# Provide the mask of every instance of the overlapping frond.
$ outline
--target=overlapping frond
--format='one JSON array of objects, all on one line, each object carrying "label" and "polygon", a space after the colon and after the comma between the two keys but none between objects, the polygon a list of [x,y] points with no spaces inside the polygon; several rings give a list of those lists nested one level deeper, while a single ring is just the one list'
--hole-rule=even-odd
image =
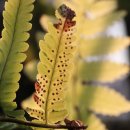
[{"label": "overlapping frond", "polygon": [[123,76],[124,76],[129,73],[129,67],[128,65],[116,63],[108,61],[107,62],[105,61],[99,61],[97,62],[79,62],[79,68],[78,72],[79,76],[78,74],[80,80],[85,81],[92,81],[107,82],[112,82],[119,79]]},{"label": "overlapping frond", "polygon": [[[87,18],[89,19],[84,20],[84,24],[85,28],[82,28],[82,35],[87,37],[90,36],[100,33],[104,31],[112,24],[116,21],[120,20],[122,18],[126,15],[126,12],[124,11],[117,11],[119,12],[114,12],[110,14],[107,14],[101,17],[95,18],[89,18],[90,16]],[[93,17],[92,15],[91,17]]]},{"label": "overlapping frond", "polygon": [[97,1],[90,6],[89,5],[89,9],[86,10],[91,13],[88,14],[92,14],[95,18],[100,17],[104,16],[102,15],[110,14],[110,13],[118,8],[118,5],[116,0],[110,0],[106,1]]},{"label": "overlapping frond", "polygon": [[31,13],[34,7],[33,4],[34,0],[27,0],[29,1],[23,0],[8,0],[8,2],[5,2],[5,10],[3,13],[4,20],[3,22],[4,26],[4,30],[2,32],[2,37],[0,40],[0,105],[6,113],[15,109],[16,108],[16,104],[17,103],[13,102],[16,97],[16,92],[19,87],[18,80],[19,82],[20,76],[19,72],[22,70],[23,66],[21,63],[25,60],[26,56],[23,52],[27,51],[28,45],[26,42],[29,37],[29,34],[26,32],[30,30],[32,26],[29,22],[32,18],[32,14]]},{"label": "overlapping frond", "polygon": [[[40,51],[39,55],[40,57],[40,61],[38,64],[38,70],[37,81],[35,85],[36,92],[33,95],[30,99],[24,101],[23,103],[23,107],[31,116],[36,118],[41,121],[47,123],[56,123],[56,122],[64,120],[64,119],[67,115],[67,110],[65,106],[66,96],[67,83],[69,79],[70,70],[72,69],[73,52],[75,51],[75,44],[74,42],[75,38],[73,34],[75,30],[75,26],[76,22],[72,20],[75,16],[75,13],[71,9],[64,5],[63,5],[56,11],[56,15],[59,20],[60,21],[56,24],[52,25],[54,24],[49,23],[48,28],[48,33],[45,35],[44,40],[40,41]],[[32,101],[31,107],[30,105],[30,101]]]},{"label": "overlapping frond", "polygon": [[87,39],[82,39],[79,47],[79,55],[83,58],[89,57],[90,55],[90,57],[93,56],[106,55],[122,50],[130,45],[130,38],[128,37],[121,37],[117,38],[109,37],[101,37],[97,38]]},{"label": "overlapping frond", "polygon": [[[114,90],[111,88],[109,88],[105,86],[97,86],[99,87],[93,86],[82,86],[83,92],[80,100],[81,102],[84,102],[82,101],[85,97],[86,99],[86,110],[87,108],[97,113],[99,113],[105,115],[114,116],[118,116],[122,113],[125,113],[126,111],[130,111],[130,101],[129,101],[122,95],[118,92]],[[110,94],[109,95],[109,96],[106,95]]]}]

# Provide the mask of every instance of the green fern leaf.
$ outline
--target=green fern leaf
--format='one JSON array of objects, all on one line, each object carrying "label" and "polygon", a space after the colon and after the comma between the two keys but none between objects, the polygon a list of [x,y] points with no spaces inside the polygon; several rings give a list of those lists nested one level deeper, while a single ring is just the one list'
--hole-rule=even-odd
[{"label": "green fern leaf", "polygon": [[85,101],[81,101],[83,100],[86,99],[86,109],[89,109],[97,113],[99,113],[103,115],[116,116],[118,116],[123,113],[128,112],[130,111],[130,103],[127,99],[126,100],[124,96],[112,89],[107,87],[101,86],[103,87],[86,86],[82,86],[82,95],[80,100],[81,102],[80,103]]},{"label": "green fern leaf", "polygon": [[116,52],[116,51],[120,51],[120,50],[125,48],[129,46],[130,42],[130,38],[128,37],[117,38],[107,37],[100,37],[102,38],[87,39],[83,39],[81,42],[79,49],[79,54],[84,58],[90,56],[105,55]]},{"label": "green fern leaf", "polygon": [[19,126],[17,124],[11,123],[6,123],[0,122],[0,130],[13,130],[17,128]]},{"label": "green fern leaf", "polygon": [[22,130],[33,130],[28,126],[18,125],[18,124],[6,122],[0,122],[0,130],[19,130],[17,129]]},{"label": "green fern leaf", "polygon": [[16,108],[16,104],[17,103],[13,102],[16,97],[16,93],[15,93],[19,87],[18,80],[19,82],[20,76],[19,72],[22,70],[23,66],[21,63],[25,60],[26,56],[23,52],[27,51],[28,45],[25,41],[29,38],[29,34],[26,32],[30,30],[32,25],[28,22],[32,19],[32,14],[30,13],[33,9],[34,8],[33,4],[34,0],[27,0],[29,1],[23,0],[8,0],[8,2],[5,2],[5,11],[3,12],[4,22],[3,20],[4,25],[4,29],[2,32],[2,37],[0,40],[0,105],[6,113],[15,109]]},{"label": "green fern leaf", "polygon": [[101,61],[97,62],[79,62],[78,71],[79,79],[83,81],[83,80],[86,81],[92,81],[107,82],[111,82],[119,79],[123,76],[124,76],[129,73],[129,66],[127,65],[116,63],[108,61],[107,62],[105,61]]},{"label": "green fern leaf", "polygon": [[100,17],[104,15],[109,14],[116,9],[117,9],[118,5],[118,2],[115,0],[113,1],[97,1],[91,5],[88,9],[88,14],[89,12],[91,16],[92,15],[97,18],[98,17]]},{"label": "green fern leaf", "polygon": [[[55,123],[59,121],[62,121],[67,115],[67,110],[65,106],[65,97],[67,87],[67,83],[69,79],[69,75],[71,67],[71,63],[73,59],[73,53],[75,49],[74,41],[75,37],[74,38],[73,34],[75,30],[75,26],[76,22],[72,20],[74,16],[75,18],[75,13],[69,8],[62,4],[56,13],[57,18],[59,19],[59,23],[53,25],[50,23],[48,27],[48,32],[45,36],[43,41],[40,41],[40,52],[39,57],[40,55],[40,61],[38,64],[38,69],[37,82],[35,87],[36,89],[36,93],[34,93],[32,97],[26,101],[23,102],[23,107],[31,116],[36,118],[41,121],[47,123]],[[32,101],[31,106],[30,105],[30,101]],[[32,104],[34,104],[34,107],[32,107]]]},{"label": "green fern leaf", "polygon": [[121,19],[122,18],[126,15],[126,12],[124,11],[117,11],[119,12],[114,12],[111,14],[104,15],[101,19],[100,17],[95,19],[86,19],[84,22],[84,27],[86,28],[83,28],[82,33],[83,36],[88,36],[92,35],[105,31],[105,29],[107,29],[109,25],[113,24],[113,22],[114,22]]}]

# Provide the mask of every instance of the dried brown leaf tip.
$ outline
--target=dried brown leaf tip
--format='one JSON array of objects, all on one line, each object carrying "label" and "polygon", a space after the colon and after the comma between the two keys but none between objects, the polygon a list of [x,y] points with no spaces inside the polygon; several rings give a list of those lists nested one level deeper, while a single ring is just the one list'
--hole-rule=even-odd
[{"label": "dried brown leaf tip", "polygon": [[[83,124],[83,122],[80,121],[80,120],[72,120],[71,122],[70,120],[67,119],[64,120],[65,124],[66,124],[66,126],[68,126],[68,127],[74,127],[74,128],[71,128],[67,130],[86,130],[87,127],[88,127]],[[81,128],[78,128],[78,127],[81,127]],[[76,128],[77,127],[77,128]]]},{"label": "dried brown leaf tip", "polygon": [[72,27],[76,25],[76,21],[73,21],[73,19],[76,15],[75,12],[65,5],[64,4],[62,5],[58,8],[58,12],[62,18],[58,20],[60,21],[56,24],[53,25],[59,30],[63,30],[62,29],[66,32],[71,32],[71,29],[73,31]]},{"label": "dried brown leaf tip", "polygon": [[72,19],[76,16],[75,12],[65,5],[64,4],[60,6],[58,10],[59,14],[63,17],[67,19],[73,20]]}]

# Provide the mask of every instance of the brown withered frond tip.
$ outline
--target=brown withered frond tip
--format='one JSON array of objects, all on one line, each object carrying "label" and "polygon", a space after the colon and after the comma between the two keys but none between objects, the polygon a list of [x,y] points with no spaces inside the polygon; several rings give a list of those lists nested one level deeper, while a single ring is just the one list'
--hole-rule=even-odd
[{"label": "brown withered frond tip", "polygon": [[66,19],[70,19],[71,20],[76,16],[75,12],[68,7],[64,4],[62,5],[58,8],[58,12],[59,12],[61,16],[65,17]]},{"label": "brown withered frond tip", "polygon": [[68,7],[64,4],[62,5],[58,8],[58,13],[59,13],[61,17],[63,17],[65,21],[63,21],[60,19],[59,18],[59,22],[53,25],[57,28],[55,29],[58,29],[58,33],[60,31],[63,26],[63,31],[70,33],[71,36],[73,32],[73,31],[72,27],[76,25],[76,21],[73,21],[73,19],[76,15],[75,12]]}]

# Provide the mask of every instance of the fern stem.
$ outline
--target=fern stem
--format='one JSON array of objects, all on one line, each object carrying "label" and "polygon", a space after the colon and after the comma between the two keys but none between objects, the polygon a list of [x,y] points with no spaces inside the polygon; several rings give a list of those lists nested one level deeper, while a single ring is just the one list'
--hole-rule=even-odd
[{"label": "fern stem", "polygon": [[30,122],[28,121],[24,121],[12,118],[4,117],[0,117],[0,122],[6,122],[15,123],[27,126],[30,126],[42,128],[47,128],[62,129],[85,129],[88,127],[86,126],[73,126],[59,125],[60,124],[55,125],[43,124]]}]

